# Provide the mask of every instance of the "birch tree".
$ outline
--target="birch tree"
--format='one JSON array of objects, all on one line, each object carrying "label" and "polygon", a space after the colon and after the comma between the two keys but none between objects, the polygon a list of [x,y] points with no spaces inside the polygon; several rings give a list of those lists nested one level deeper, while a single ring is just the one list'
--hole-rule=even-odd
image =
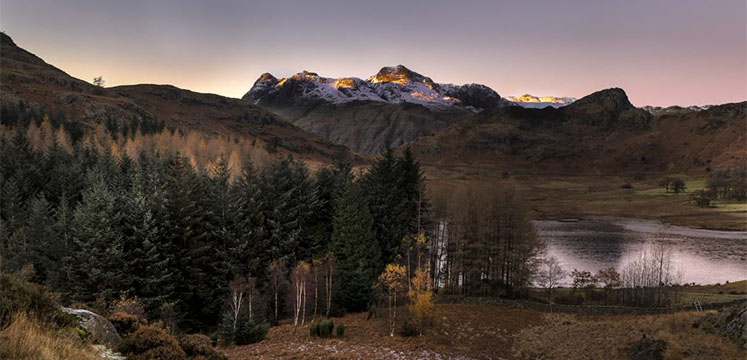
[{"label": "birch tree", "polygon": [[294,327],[297,327],[299,323],[299,316],[301,319],[301,325],[304,325],[305,318],[306,298],[306,285],[308,280],[308,276],[310,271],[310,267],[308,263],[304,261],[300,261],[294,269],[292,276],[294,291],[295,289],[294,318]]}]

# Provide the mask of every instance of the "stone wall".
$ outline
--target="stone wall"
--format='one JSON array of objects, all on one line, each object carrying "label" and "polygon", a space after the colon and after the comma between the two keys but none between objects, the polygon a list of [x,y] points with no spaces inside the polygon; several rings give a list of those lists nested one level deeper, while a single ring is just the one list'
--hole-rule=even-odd
[{"label": "stone wall", "polygon": [[[587,314],[657,314],[696,310],[694,305],[663,308],[651,308],[620,306],[567,305],[559,304],[552,304],[519,300],[512,300],[490,297],[473,297],[463,296],[447,295],[438,297],[438,302],[448,304],[471,304],[500,305],[509,307],[530,309],[547,312]],[[702,310],[713,309],[718,309],[738,304],[743,302],[747,302],[747,299],[740,299],[727,302],[701,304]]]}]

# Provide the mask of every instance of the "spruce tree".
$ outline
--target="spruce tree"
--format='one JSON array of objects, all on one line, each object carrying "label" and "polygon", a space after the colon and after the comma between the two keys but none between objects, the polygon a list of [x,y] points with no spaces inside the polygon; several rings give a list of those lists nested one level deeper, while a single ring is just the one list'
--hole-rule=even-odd
[{"label": "spruce tree", "polygon": [[243,161],[242,171],[233,187],[233,200],[237,213],[236,234],[235,241],[231,249],[233,256],[232,268],[235,274],[251,275],[262,278],[265,271],[271,260],[268,253],[269,243],[266,235],[265,218],[266,201],[270,199],[263,196],[262,189],[259,185],[259,178],[249,158]]},{"label": "spruce tree", "polygon": [[403,193],[396,169],[397,160],[391,149],[387,149],[381,158],[374,163],[369,171],[365,176],[362,183],[365,198],[368,204],[370,213],[374,220],[374,227],[375,235],[381,246],[380,250],[383,263],[389,263],[393,261],[398,252],[400,243],[407,232],[407,227],[410,221],[405,214],[403,203]]},{"label": "spruce tree", "polygon": [[83,194],[83,202],[74,210],[73,227],[74,232],[73,241],[75,246],[73,251],[76,261],[73,274],[72,298],[83,301],[91,301],[99,296],[109,300],[113,299],[123,290],[122,275],[124,260],[122,250],[123,246],[122,235],[117,227],[119,222],[119,214],[115,205],[116,198],[107,187],[102,177],[92,174],[91,187]]},{"label": "spruce tree", "polygon": [[351,183],[336,203],[334,216],[331,248],[338,261],[338,268],[341,280],[341,284],[336,303],[341,304],[349,311],[361,311],[366,309],[372,299],[372,284],[380,272],[380,248],[373,231],[373,219],[369,213],[367,205],[361,198],[360,189],[358,183]]},{"label": "spruce tree", "polygon": [[216,319],[220,310],[221,296],[224,284],[215,281],[213,264],[214,222],[212,208],[206,198],[207,191],[204,180],[193,170],[187,158],[177,155],[171,161],[167,183],[166,204],[168,217],[165,232],[170,235],[170,241],[175,250],[175,295],[178,300],[175,305],[177,312],[181,317],[181,324],[185,330],[194,330],[204,328]]},{"label": "spruce tree", "polygon": [[152,204],[146,196],[143,190],[141,173],[138,171],[132,174],[132,189],[126,198],[124,206],[126,212],[122,222],[123,227],[124,245],[123,252],[126,260],[124,280],[128,294],[138,296],[149,314],[155,314],[161,304],[173,299],[174,285],[174,272],[170,265],[172,260],[170,256],[173,250],[169,245],[164,233],[151,208]]},{"label": "spruce tree", "polygon": [[29,242],[28,258],[23,262],[33,264],[35,269],[35,274],[34,281],[40,283],[49,283],[53,273],[58,271],[58,264],[64,253],[64,246],[59,240],[54,224],[51,206],[41,193],[29,201],[29,215],[26,221],[27,231]]}]

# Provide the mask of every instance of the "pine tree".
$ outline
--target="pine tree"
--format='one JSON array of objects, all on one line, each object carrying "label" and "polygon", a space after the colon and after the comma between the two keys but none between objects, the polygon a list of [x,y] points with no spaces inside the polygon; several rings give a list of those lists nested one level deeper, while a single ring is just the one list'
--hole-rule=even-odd
[{"label": "pine tree", "polygon": [[63,244],[59,241],[54,224],[51,206],[41,194],[32,199],[29,203],[29,214],[26,224],[28,230],[29,246],[28,259],[23,262],[33,264],[35,269],[35,276],[33,280],[40,283],[48,283],[54,272],[58,271],[57,265],[62,257],[64,252]]},{"label": "pine tree", "polygon": [[83,202],[75,209],[73,223],[74,235],[73,239],[75,247],[73,251],[76,261],[73,273],[73,298],[83,301],[92,301],[98,296],[111,300],[123,289],[122,278],[122,271],[124,260],[122,250],[123,245],[122,236],[117,227],[120,215],[115,208],[115,197],[107,187],[102,177],[92,176],[91,187],[83,194]]},{"label": "pine tree", "polygon": [[387,149],[381,158],[373,164],[371,168],[364,178],[362,183],[366,201],[369,207],[370,213],[374,220],[374,227],[375,235],[380,244],[380,250],[383,263],[389,263],[393,261],[399,249],[400,242],[406,233],[409,221],[403,213],[402,198],[403,197],[396,171],[396,159],[391,149]]},{"label": "pine tree", "polygon": [[331,248],[338,260],[338,268],[341,279],[340,293],[338,294],[336,303],[341,304],[350,311],[361,311],[367,308],[372,299],[372,285],[380,271],[380,254],[379,245],[374,235],[373,228],[373,220],[364,201],[361,201],[360,190],[358,183],[351,183],[336,203]]},{"label": "pine tree", "polygon": [[335,203],[336,199],[340,196],[352,180],[351,167],[349,163],[344,161],[340,161],[333,167],[329,166],[325,166],[319,169],[315,175],[314,180],[314,186],[319,201],[318,210],[313,213],[311,221],[312,227],[310,231],[311,235],[310,251],[312,256],[323,257],[329,246],[331,239],[333,229],[332,222],[334,215]]},{"label": "pine tree", "polygon": [[15,178],[11,177],[3,182],[1,191],[0,213],[6,222],[7,230],[10,234],[15,231],[23,224],[23,220],[26,216],[25,207],[22,196],[21,191]]},{"label": "pine tree", "polygon": [[271,260],[268,252],[269,244],[267,240],[265,224],[265,211],[267,198],[262,195],[262,187],[258,185],[259,179],[251,162],[247,157],[243,164],[241,173],[233,187],[233,199],[238,216],[236,227],[236,238],[231,250],[233,257],[232,269],[237,274],[250,274],[261,277]]},{"label": "pine tree", "polygon": [[133,187],[125,203],[126,214],[123,220],[124,247],[123,252],[126,259],[125,272],[126,287],[128,294],[138,296],[149,314],[154,314],[161,304],[167,301],[173,300],[174,284],[174,272],[170,265],[172,260],[169,255],[173,250],[166,240],[161,227],[154,215],[150,204],[143,191],[141,176],[138,172],[133,175]]},{"label": "pine tree", "polygon": [[73,212],[68,204],[66,200],[67,195],[63,193],[60,198],[60,202],[55,211],[55,220],[54,227],[63,250],[58,264],[58,270],[51,274],[50,281],[52,288],[65,294],[72,284],[73,277],[72,273],[75,266],[73,254],[74,243],[73,218]]},{"label": "pine tree", "polygon": [[45,167],[46,181],[44,187],[44,191],[47,198],[51,203],[58,204],[62,199],[63,194],[68,197],[78,199],[84,184],[84,179],[83,170],[80,163],[70,154],[59,146],[56,140],[54,140],[45,157]]},{"label": "pine tree", "polygon": [[263,198],[267,235],[268,250],[270,259],[283,261],[287,264],[292,264],[301,259],[310,260],[311,219],[318,206],[318,201],[306,167],[301,163],[296,163],[289,157],[275,162],[261,171],[260,176],[261,193]]},{"label": "pine tree", "polygon": [[212,246],[215,245],[214,215],[207,197],[206,181],[196,174],[186,158],[177,155],[171,162],[167,182],[166,205],[168,217],[165,232],[170,235],[171,244],[175,249],[176,284],[175,295],[178,300],[176,307],[177,313],[182,315],[181,324],[185,330],[194,330],[204,328],[219,316],[221,299],[227,285],[216,281]]}]

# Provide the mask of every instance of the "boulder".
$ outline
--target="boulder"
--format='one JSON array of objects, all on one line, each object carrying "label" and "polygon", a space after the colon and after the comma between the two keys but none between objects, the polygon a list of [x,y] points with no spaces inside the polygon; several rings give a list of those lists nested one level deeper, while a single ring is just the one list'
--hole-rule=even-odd
[{"label": "boulder", "polygon": [[62,307],[63,312],[76,316],[78,320],[78,325],[81,329],[85,330],[88,335],[90,340],[95,343],[102,344],[112,347],[116,347],[120,342],[122,340],[112,323],[102,316],[87,310]]},{"label": "boulder", "polygon": [[664,355],[667,345],[666,341],[660,339],[644,338],[632,344],[628,351],[629,358],[632,360],[660,360],[664,359]]}]

